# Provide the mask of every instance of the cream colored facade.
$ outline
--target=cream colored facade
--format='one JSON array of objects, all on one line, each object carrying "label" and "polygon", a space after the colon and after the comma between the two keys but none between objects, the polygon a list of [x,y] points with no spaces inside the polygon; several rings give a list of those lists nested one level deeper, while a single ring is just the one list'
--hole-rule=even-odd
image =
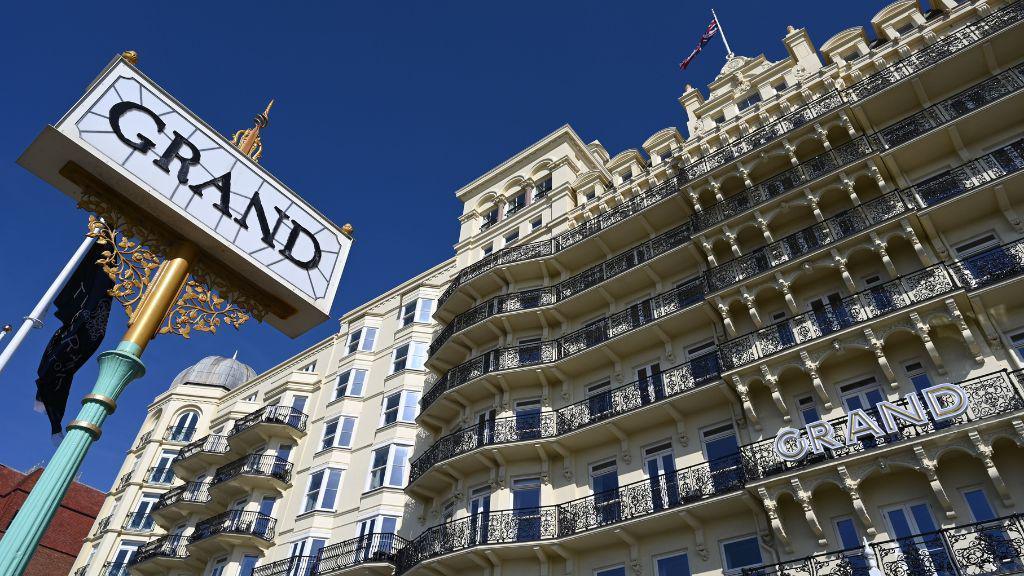
[{"label": "cream colored facade", "polygon": [[[370,456],[388,434],[362,424],[380,416],[379,401],[352,407],[366,441],[341,455],[343,503],[336,513],[299,514],[317,457],[318,423],[338,413],[318,389],[351,359],[332,351],[371,315],[372,304],[346,315],[342,334],[228,394],[266,388],[253,407],[300,392],[309,396],[309,432],[294,441],[294,481],[279,487],[278,534],[261,543],[231,536],[231,561],[266,550],[256,575],[308,574],[655,576],[789,572],[803,574],[980,575],[1024,572],[1024,396],[1021,375],[1024,340],[1024,220],[1024,2],[942,0],[927,13],[910,0],[888,5],[865,28],[848,28],[815,49],[806,30],[790,29],[782,39],[789,56],[781,61],[734,56],[705,93],[688,86],[679,101],[687,112],[687,138],[673,127],[654,134],[638,149],[610,155],[599,142],[586,143],[566,125],[457,191],[464,207],[453,266],[407,283],[401,292],[436,286],[435,325],[414,328],[431,346],[414,388],[423,390],[415,425],[399,426],[404,442],[414,442],[403,489],[365,494]],[[959,385],[967,411],[957,417],[882,430],[787,461],[774,444],[779,434],[825,419],[837,438],[848,431],[847,413],[887,401],[910,410],[923,391],[942,382]],[[136,558],[136,574],[213,573],[204,539],[191,536],[186,559]],[[332,358],[305,388],[288,388],[292,370],[318,354]],[[380,529],[357,531],[359,518],[400,513],[397,538]],[[292,541],[329,537],[318,559],[293,559]],[[210,413],[210,430],[246,413],[227,397]],[[385,322],[386,341],[403,341]],[[397,300],[382,315],[396,317]],[[244,573],[233,563],[223,575]]]}]

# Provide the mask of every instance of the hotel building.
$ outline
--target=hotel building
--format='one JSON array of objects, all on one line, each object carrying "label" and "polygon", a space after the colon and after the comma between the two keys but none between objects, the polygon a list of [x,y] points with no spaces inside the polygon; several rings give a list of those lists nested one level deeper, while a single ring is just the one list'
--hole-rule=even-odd
[{"label": "hotel building", "polygon": [[846,28],[815,49],[806,30],[790,28],[783,38],[787,58],[731,57],[706,93],[688,86],[679,100],[687,115],[686,135],[670,127],[616,156],[564,126],[457,191],[464,207],[454,257],[342,317],[339,333],[258,376],[235,359],[210,358],[187,370],[156,400],[76,566],[81,574],[264,576],[404,575],[687,576],[692,574],[976,576],[1024,572],[1024,273],[1024,2],[935,0],[930,10],[905,0],[884,7],[866,27]]}]

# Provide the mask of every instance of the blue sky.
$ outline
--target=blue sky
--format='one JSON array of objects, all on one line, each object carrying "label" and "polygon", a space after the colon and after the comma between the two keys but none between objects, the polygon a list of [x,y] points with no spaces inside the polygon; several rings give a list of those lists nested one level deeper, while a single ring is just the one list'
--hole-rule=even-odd
[{"label": "blue sky", "polygon": [[[233,354],[260,371],[332,333],[343,312],[450,256],[458,234],[456,189],[567,122],[587,141],[600,140],[611,154],[636,147],[660,128],[686,125],[679,101],[685,82],[704,88],[723,66],[725,50],[716,38],[684,73],[676,65],[690,52],[710,19],[711,2],[702,1],[629,3],[600,1],[562,2],[523,0],[514,3],[470,2],[283,2],[158,4],[18,2],[7,7],[7,27],[0,39],[6,82],[0,94],[0,112],[5,116],[0,144],[0,189],[5,207],[0,235],[0,323],[16,324],[30,309],[83,237],[87,216],[68,199],[15,164],[16,158],[46,124],[56,122],[115,53],[132,48],[140,54],[140,68],[223,134],[247,127],[270,98],[277,99],[265,137],[263,165],[338,224],[352,222],[356,240],[329,321],[294,340],[258,323],[190,339],[158,337],[143,356],[148,374],[127,388],[82,468],[81,480],[102,490],[109,489],[153,396],[165,389],[178,371],[207,354]],[[771,3],[723,0],[714,4],[733,50],[740,55],[783,58],[785,26],[807,27],[816,46],[844,27],[867,23],[885,1],[842,3],[779,0]],[[38,359],[57,322],[51,316],[42,330],[34,331],[0,377],[6,407],[0,422],[0,463],[24,470],[52,456],[46,417],[31,410]],[[97,365],[91,360],[76,377],[65,422],[72,418],[95,379]],[[125,317],[119,308],[112,316],[103,349],[115,346],[124,329]]]}]

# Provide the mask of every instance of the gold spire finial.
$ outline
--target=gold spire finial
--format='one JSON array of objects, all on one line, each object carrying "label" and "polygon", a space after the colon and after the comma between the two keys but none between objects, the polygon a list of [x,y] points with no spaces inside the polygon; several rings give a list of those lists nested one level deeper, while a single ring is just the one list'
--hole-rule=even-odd
[{"label": "gold spire finial", "polygon": [[354,230],[353,226],[349,222],[343,225],[341,230],[343,234],[350,238],[352,237]]},{"label": "gold spire finial", "polygon": [[121,53],[121,57],[125,59],[129,63],[134,66],[136,66],[138,62],[138,55],[136,51],[132,50],[128,50]]},{"label": "gold spire finial", "polygon": [[265,110],[262,114],[257,114],[254,118],[254,127],[252,128],[238,131],[233,135],[232,144],[239,148],[243,154],[258,162],[262,154],[261,130],[269,124],[269,112],[275,101],[271,99]]}]

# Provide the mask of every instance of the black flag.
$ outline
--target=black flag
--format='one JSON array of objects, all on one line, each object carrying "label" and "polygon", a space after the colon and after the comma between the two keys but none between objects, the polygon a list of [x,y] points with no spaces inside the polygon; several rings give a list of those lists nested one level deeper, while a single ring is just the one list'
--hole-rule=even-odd
[{"label": "black flag", "polygon": [[50,340],[43,354],[37,373],[36,409],[41,411],[45,409],[51,425],[51,433],[56,437],[62,436],[62,422],[74,374],[96,351],[104,337],[112,299],[108,292],[113,287],[113,283],[97,262],[106,248],[97,243],[93,245],[55,300],[55,315],[62,323]]}]

